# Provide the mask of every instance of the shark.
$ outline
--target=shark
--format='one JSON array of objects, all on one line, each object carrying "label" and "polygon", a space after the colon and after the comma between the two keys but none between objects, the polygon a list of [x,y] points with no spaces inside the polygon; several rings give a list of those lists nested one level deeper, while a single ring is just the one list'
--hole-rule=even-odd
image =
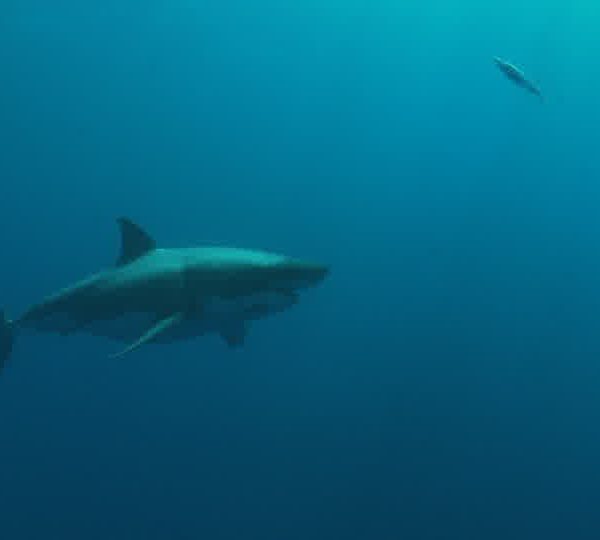
[{"label": "shark", "polygon": [[29,308],[20,317],[10,320],[4,311],[0,312],[0,370],[12,354],[16,334],[23,330],[56,333],[64,336],[76,333],[84,333],[107,338],[124,344],[112,357],[128,354],[148,344],[166,344],[214,333],[220,335],[229,347],[236,348],[244,345],[249,325],[255,321],[289,309],[298,302],[300,292],[321,283],[329,273],[329,266],[264,251],[213,246],[167,249],[158,247],[155,240],[140,226],[127,217],[117,219],[121,242],[120,252],[114,264],[51,295]]},{"label": "shark", "polygon": [[527,78],[524,72],[509,62],[498,57],[494,57],[493,60],[495,64],[504,74],[507,78],[517,85],[523,88],[543,101],[543,97],[540,88]]}]

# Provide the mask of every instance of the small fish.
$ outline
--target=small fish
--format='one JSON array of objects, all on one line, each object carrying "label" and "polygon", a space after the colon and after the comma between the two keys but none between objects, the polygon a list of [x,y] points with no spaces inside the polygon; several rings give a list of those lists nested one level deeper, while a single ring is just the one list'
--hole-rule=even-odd
[{"label": "small fish", "polygon": [[514,65],[498,57],[494,57],[493,60],[496,65],[505,75],[509,79],[517,85],[523,88],[529,92],[537,96],[541,100],[543,101],[543,97],[541,91],[538,86],[534,84],[531,80],[526,77],[522,70],[521,70]]}]

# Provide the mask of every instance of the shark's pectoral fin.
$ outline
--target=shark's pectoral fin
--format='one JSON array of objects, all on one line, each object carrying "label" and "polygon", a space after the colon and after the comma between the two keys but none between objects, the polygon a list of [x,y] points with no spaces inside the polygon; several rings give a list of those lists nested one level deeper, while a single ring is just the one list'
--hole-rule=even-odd
[{"label": "shark's pectoral fin", "polygon": [[244,321],[240,321],[230,322],[220,330],[220,335],[230,348],[239,348],[244,344],[247,333],[247,327]]},{"label": "shark's pectoral fin", "polygon": [[182,313],[176,313],[163,318],[158,321],[136,341],[118,353],[111,355],[111,358],[117,358],[135,350],[141,346],[154,340],[157,336],[180,322],[184,317]]}]

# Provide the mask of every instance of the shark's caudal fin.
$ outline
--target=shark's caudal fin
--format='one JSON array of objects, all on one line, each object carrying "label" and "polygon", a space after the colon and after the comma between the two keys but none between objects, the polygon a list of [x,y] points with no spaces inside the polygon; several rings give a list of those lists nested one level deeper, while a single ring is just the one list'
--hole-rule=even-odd
[{"label": "shark's caudal fin", "polygon": [[122,217],[117,220],[120,229],[121,237],[121,251],[116,264],[119,266],[127,264],[141,257],[156,248],[156,244],[153,238],[148,234],[139,226],[127,218]]},{"label": "shark's caudal fin", "polygon": [[4,312],[0,310],[0,371],[2,370],[10,356],[13,347],[14,339],[14,332],[13,325],[9,319],[6,316]]}]

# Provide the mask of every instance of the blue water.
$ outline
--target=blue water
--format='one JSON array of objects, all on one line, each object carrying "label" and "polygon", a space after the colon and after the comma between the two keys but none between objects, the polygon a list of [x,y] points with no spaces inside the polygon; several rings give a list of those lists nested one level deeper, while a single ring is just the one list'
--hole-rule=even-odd
[{"label": "blue water", "polygon": [[[215,336],[110,360],[116,344],[93,338],[23,334],[0,383],[0,537],[5,540],[72,539],[478,539],[597,538],[600,533],[600,205],[598,29],[600,12],[596,2],[324,0],[299,2],[222,0],[43,2],[5,1],[0,18],[0,187],[1,303],[13,316],[57,288],[113,262],[119,246],[115,218],[124,214],[144,225],[164,247],[214,243],[266,249],[331,264],[331,276],[290,311],[254,325],[243,350],[231,351]],[[539,83],[546,98],[545,105],[507,81],[491,62],[495,54],[518,64]]]}]

